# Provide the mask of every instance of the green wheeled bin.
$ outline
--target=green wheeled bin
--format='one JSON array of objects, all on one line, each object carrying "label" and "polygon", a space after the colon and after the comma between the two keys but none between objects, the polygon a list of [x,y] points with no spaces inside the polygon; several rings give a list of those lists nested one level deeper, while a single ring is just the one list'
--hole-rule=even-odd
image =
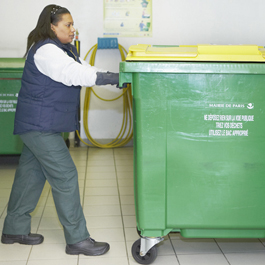
[{"label": "green wheeled bin", "polygon": [[0,155],[20,154],[22,150],[23,145],[22,141],[18,135],[13,135],[14,125],[14,120],[17,102],[18,95],[21,85],[21,80],[25,63],[25,59],[19,58],[0,58]]},{"label": "green wheeled bin", "polygon": [[131,82],[133,97],[134,134],[134,177],[135,205],[137,228],[141,237],[132,245],[132,255],[138,263],[149,264],[157,257],[156,246],[170,231],[179,231],[183,237],[192,238],[265,238],[265,232],[265,151],[265,140],[264,136],[265,126],[265,49],[256,45],[208,45],[167,47],[144,45],[131,46],[126,61],[120,63],[120,85]]}]

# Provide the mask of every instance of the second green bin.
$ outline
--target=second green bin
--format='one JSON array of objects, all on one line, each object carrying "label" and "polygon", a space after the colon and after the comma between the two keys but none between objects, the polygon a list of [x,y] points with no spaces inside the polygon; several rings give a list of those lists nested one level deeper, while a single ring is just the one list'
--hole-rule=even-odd
[{"label": "second green bin", "polygon": [[[0,58],[0,155],[18,155],[22,153],[23,143],[19,136],[20,135],[13,135],[14,127],[14,121],[18,95],[21,87],[21,80],[24,68],[25,59],[21,58]],[[69,148],[70,145],[69,136],[68,131],[61,134]]]},{"label": "second green bin", "polygon": [[0,155],[20,154],[22,150],[23,145],[22,141],[18,135],[13,135],[14,125],[14,120],[17,102],[18,95],[21,85],[21,80],[23,72],[24,67],[25,59],[19,58],[0,58],[0,124]]}]

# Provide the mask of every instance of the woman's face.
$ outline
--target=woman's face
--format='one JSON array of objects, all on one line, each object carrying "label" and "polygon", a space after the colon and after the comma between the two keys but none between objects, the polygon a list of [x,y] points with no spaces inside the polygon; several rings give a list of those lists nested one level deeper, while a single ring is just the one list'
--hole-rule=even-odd
[{"label": "woman's face", "polygon": [[75,29],[73,26],[73,20],[71,14],[63,14],[62,17],[61,22],[60,20],[56,26],[52,24],[51,23],[51,28],[59,40],[64,44],[71,43],[74,38]]}]

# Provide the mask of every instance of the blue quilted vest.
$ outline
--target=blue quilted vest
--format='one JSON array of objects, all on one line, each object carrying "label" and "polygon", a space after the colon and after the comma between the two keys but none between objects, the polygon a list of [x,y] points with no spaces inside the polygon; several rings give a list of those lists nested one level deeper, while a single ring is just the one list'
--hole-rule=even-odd
[{"label": "blue quilted vest", "polygon": [[15,117],[14,134],[22,134],[30,131],[53,132],[70,132],[79,129],[78,115],[78,111],[80,99],[80,86],[67,86],[59,82],[54,81],[50,78],[39,71],[34,62],[34,57],[35,51],[43,45],[49,43],[54,44],[65,51],[70,56],[76,59],[80,63],[78,57],[76,48],[70,44],[63,45],[58,39],[54,40],[48,39],[34,45],[29,52],[26,60],[21,83],[21,89],[19,93]]}]

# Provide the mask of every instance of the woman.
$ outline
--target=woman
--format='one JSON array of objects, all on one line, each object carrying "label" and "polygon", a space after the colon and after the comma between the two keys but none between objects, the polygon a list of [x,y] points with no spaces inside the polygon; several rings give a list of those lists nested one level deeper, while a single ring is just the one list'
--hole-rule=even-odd
[{"label": "woman", "polygon": [[72,160],[69,152],[62,137],[60,132],[69,132],[78,129],[77,109],[78,111],[81,86],[87,86],[111,84],[118,84],[118,74],[103,72],[79,59],[74,46],[70,44],[74,37],[73,19],[69,11],[65,8],[54,5],[47,5],[40,15],[36,28],[29,34],[26,55],[26,59],[18,101],[15,119],[14,134],[19,134],[24,143],[23,149],[15,177],[8,205],[7,215],[5,219],[1,241],[5,244],[19,243],[29,245],[36,245],[42,243],[44,239],[42,235],[30,233],[31,227],[31,218],[30,214],[35,208],[43,189],[46,180],[50,183],[55,204],[59,219],[63,227],[66,241],[66,254],[102,255],[110,249],[109,244],[97,242],[91,238],[86,227],[86,222],[80,202],[77,170]]}]

